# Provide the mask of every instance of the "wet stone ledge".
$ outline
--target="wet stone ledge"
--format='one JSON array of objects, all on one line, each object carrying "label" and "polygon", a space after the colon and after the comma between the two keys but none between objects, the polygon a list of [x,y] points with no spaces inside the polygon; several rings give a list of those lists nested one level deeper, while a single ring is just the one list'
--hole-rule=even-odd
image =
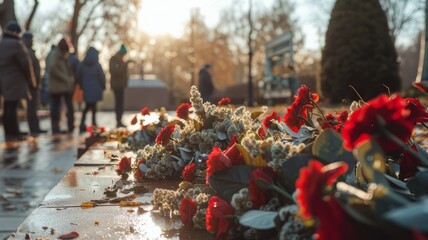
[{"label": "wet stone ledge", "polygon": [[82,203],[105,198],[104,189],[121,180],[116,171],[117,161],[112,161],[108,156],[112,154],[119,154],[116,142],[94,143],[78,160],[55,187],[49,192],[37,208],[30,214],[9,239],[56,239],[60,236],[72,232],[77,232],[80,236],[76,239],[214,239],[213,235],[205,231],[199,230],[189,230],[184,228],[180,220],[176,218],[172,219],[163,217],[156,211],[152,211],[151,200],[152,193],[155,188],[176,189],[178,181],[167,180],[159,181],[144,181],[143,186],[149,191],[138,195],[133,201],[142,203],[137,207],[124,207],[112,202],[102,203],[94,207],[82,208]]}]

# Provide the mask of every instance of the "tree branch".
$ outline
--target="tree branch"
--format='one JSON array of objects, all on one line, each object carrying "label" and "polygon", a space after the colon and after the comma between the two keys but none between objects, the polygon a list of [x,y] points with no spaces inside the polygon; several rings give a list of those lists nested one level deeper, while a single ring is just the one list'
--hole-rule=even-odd
[{"label": "tree branch", "polygon": [[[85,30],[88,26],[89,22],[90,22],[96,18],[91,16],[94,12],[97,7],[104,1],[100,0],[97,0],[99,1],[95,4],[93,6],[89,13],[86,17],[84,23],[84,24],[80,30],[81,31],[77,31],[77,36],[80,36]],[[86,0],[81,4],[83,4],[87,2],[87,0]]]},{"label": "tree branch", "polygon": [[30,29],[30,27],[35,14],[39,4],[39,1],[38,0],[34,0],[34,4],[30,14],[25,24],[25,28],[28,32]]}]

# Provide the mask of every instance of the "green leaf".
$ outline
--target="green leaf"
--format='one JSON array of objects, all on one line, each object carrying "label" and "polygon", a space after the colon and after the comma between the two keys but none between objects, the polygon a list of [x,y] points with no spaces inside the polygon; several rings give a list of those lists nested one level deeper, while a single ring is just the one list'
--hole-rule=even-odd
[{"label": "green leaf", "polygon": [[187,163],[191,160],[194,154],[194,151],[191,150],[183,147],[178,147],[180,154],[181,158]]},{"label": "green leaf", "polygon": [[288,193],[292,194],[296,189],[295,188],[295,182],[298,178],[299,177],[300,169],[307,166],[309,161],[314,158],[313,157],[313,156],[309,154],[298,154],[285,161],[282,165],[282,169],[278,170],[275,176],[276,180],[286,189]]},{"label": "green leaf", "polygon": [[340,134],[332,129],[325,129],[316,139],[312,147],[312,153],[316,156],[321,159],[323,163],[327,164],[340,161],[343,161],[347,163],[349,167],[348,169],[348,173],[352,173],[353,167],[356,161],[352,153],[352,152],[346,150],[343,146],[343,139]]},{"label": "green leaf", "polygon": [[414,229],[423,232],[428,232],[428,226],[427,222],[428,216],[428,199],[425,198],[421,201],[414,203],[409,204],[403,207],[391,210],[385,214],[385,218],[401,226],[410,229]]},{"label": "green leaf", "polygon": [[222,140],[227,140],[228,139],[227,134],[219,131],[216,131],[217,137],[219,140],[224,141]]},{"label": "green leaf", "polygon": [[278,214],[279,213],[270,211],[254,210],[250,210],[243,214],[239,219],[239,223],[244,226],[252,228],[259,230],[264,230],[271,229],[275,227],[275,223],[274,220],[277,216]]},{"label": "green leaf", "polygon": [[252,173],[255,168],[250,166],[244,165],[237,165],[226,169],[218,171],[213,174],[209,176],[209,185],[216,191],[219,196],[229,202],[231,201],[233,194],[237,193],[240,189],[248,187],[248,181],[252,178]]},{"label": "green leaf", "polygon": [[428,169],[427,171],[419,172],[411,179],[408,181],[407,185],[412,193],[413,193],[418,196],[425,195],[423,194],[428,194]]},{"label": "green leaf", "polygon": [[384,153],[378,144],[372,140],[363,143],[354,149],[353,154],[356,159],[360,162],[363,176],[367,183],[371,183],[370,182],[384,185],[385,186],[389,186],[388,182],[385,178],[383,174],[386,169]]}]

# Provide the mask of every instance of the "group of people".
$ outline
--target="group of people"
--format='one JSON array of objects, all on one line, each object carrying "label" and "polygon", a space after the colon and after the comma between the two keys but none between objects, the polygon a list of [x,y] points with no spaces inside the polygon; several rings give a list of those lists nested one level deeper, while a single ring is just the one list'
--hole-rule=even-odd
[{"label": "group of people", "polygon": [[[40,64],[33,49],[33,36],[29,31],[21,35],[21,27],[16,22],[12,21],[5,26],[0,44],[0,92],[3,98],[3,114],[2,118],[6,141],[25,140],[28,133],[20,132],[18,117],[18,106],[25,98],[30,135],[35,136],[49,132],[40,128],[39,120],[37,114],[41,85],[47,85],[47,91],[49,98],[51,125],[51,130],[53,134],[74,132],[74,124],[73,94],[78,85],[83,92],[83,98],[85,105],[83,110],[79,128],[82,132],[86,130],[86,115],[91,109],[92,113],[92,125],[97,125],[96,114],[96,105],[102,98],[103,92],[106,87],[106,77],[99,60],[99,51],[90,46],[81,62],[73,51],[73,47],[68,37],[61,38],[57,45],[53,45],[45,61],[45,68],[43,78],[42,77]],[[123,61],[127,51],[123,44],[119,50],[110,60],[111,87],[114,91],[117,127],[125,126],[122,121],[124,98],[124,90],[127,85],[128,77],[128,62]],[[60,123],[62,101],[66,107],[67,117],[67,130],[61,130]]]}]

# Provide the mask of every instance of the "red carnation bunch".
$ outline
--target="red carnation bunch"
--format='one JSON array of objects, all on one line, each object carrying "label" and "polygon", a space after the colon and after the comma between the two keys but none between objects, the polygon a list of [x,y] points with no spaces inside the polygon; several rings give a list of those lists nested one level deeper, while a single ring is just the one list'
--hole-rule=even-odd
[{"label": "red carnation bunch", "polygon": [[216,196],[213,196],[209,201],[207,210],[206,211],[206,227],[208,231],[212,232],[216,232],[217,239],[224,239],[230,226],[230,221],[229,223],[228,217],[234,214],[234,210],[227,202]]},{"label": "red carnation bunch", "polygon": [[120,161],[118,165],[118,169],[122,172],[127,172],[131,171],[131,157],[129,157],[123,156]]},{"label": "red carnation bunch", "polygon": [[274,120],[279,121],[277,122],[281,121],[281,119],[275,111],[273,111],[270,115],[266,116],[262,123],[263,126],[267,129],[269,129],[272,123],[271,121]]},{"label": "red carnation bunch", "polygon": [[150,115],[150,111],[148,107],[143,107],[140,111],[141,115],[144,115],[142,116],[146,115]]},{"label": "red carnation bunch", "polygon": [[182,198],[179,207],[179,211],[180,217],[182,222],[186,228],[191,228],[193,225],[193,217],[195,214],[197,210],[197,205],[193,199],[191,198]]},{"label": "red carnation bunch", "polygon": [[372,100],[359,109],[355,110],[350,116],[345,125],[341,133],[344,140],[344,146],[347,150],[351,150],[361,143],[370,139],[374,139],[383,149],[388,154],[393,154],[398,151],[401,152],[402,148],[387,137],[382,131],[387,131],[405,143],[410,139],[414,125],[409,119],[410,110],[406,109],[406,104],[400,96],[396,95],[391,97],[391,98],[384,94]]},{"label": "red carnation bunch", "polygon": [[168,125],[163,128],[162,129],[159,133],[156,138],[156,143],[164,146],[168,144],[170,140],[170,138],[175,129],[175,125]]},{"label": "red carnation bunch", "polygon": [[195,163],[192,163],[192,164],[185,166],[182,173],[182,177],[184,181],[192,182],[195,179],[196,175],[196,168]]},{"label": "red carnation bunch", "polygon": [[181,104],[177,107],[176,112],[177,117],[179,117],[179,118],[187,120],[189,117],[189,110],[191,107],[192,106],[188,103],[183,103]]},{"label": "red carnation bunch", "polygon": [[218,102],[218,106],[226,106],[230,103],[231,99],[228,97],[223,97],[225,98],[221,98]]},{"label": "red carnation bunch", "polygon": [[314,93],[311,93],[310,89],[307,86],[303,85],[299,89],[294,101],[287,109],[287,112],[284,117],[284,121],[289,128],[294,132],[298,132],[301,126],[304,125],[309,116],[309,114],[313,108],[313,103],[318,102],[319,98],[318,94]]}]

